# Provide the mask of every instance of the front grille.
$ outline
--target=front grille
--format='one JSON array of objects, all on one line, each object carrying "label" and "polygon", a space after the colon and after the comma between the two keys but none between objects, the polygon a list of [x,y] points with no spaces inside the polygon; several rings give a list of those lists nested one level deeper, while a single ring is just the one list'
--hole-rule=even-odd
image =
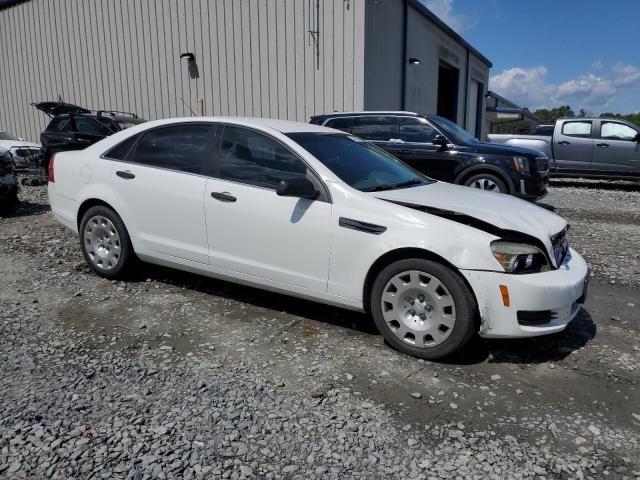
[{"label": "front grille", "polygon": [[536,157],[535,161],[536,171],[541,172],[547,172],[549,169],[549,159],[545,157]]},{"label": "front grille", "polygon": [[523,326],[539,326],[548,323],[557,318],[557,312],[550,310],[545,310],[541,311],[517,311],[517,317],[518,323]]}]

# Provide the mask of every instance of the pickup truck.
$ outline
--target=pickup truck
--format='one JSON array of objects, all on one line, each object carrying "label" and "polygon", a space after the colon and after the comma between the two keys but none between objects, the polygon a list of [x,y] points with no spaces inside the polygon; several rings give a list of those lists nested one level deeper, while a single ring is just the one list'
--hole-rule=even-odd
[{"label": "pickup truck", "polygon": [[550,160],[550,173],[555,176],[589,177],[615,179],[629,179],[640,180],[640,127],[624,120],[599,118],[580,118],[576,119],[561,119],[556,122],[552,136],[528,135],[488,134],[488,142],[527,148],[543,152]]}]

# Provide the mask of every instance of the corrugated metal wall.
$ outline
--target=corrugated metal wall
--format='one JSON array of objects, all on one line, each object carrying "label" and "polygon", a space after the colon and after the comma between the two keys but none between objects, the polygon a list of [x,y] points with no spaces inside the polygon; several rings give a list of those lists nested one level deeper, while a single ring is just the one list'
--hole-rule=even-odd
[{"label": "corrugated metal wall", "polygon": [[[197,110],[197,98],[203,98],[205,115],[249,115],[308,121],[310,115],[338,110],[363,109],[364,75],[364,0],[32,0],[0,11],[0,128],[35,141],[49,119],[28,105],[32,102],[57,99],[59,95],[66,101],[91,108],[104,108],[134,112],[147,119],[190,115]],[[193,52],[196,58],[197,72],[188,72],[187,61],[178,59],[183,52]]]},{"label": "corrugated metal wall", "polygon": [[402,72],[403,60],[402,56],[404,32],[403,19],[404,13],[402,0],[368,0],[366,7],[365,32],[365,79],[364,100],[365,110],[397,110],[401,108],[402,81]]},{"label": "corrugated metal wall", "polygon": [[[471,111],[468,85],[473,78],[483,83],[485,91],[488,83],[489,66],[470,52],[469,66],[467,70],[467,49],[414,7],[409,4],[407,20],[407,49],[405,62],[406,74],[406,88],[405,109],[422,113],[437,113],[439,64],[441,60],[459,70],[458,103],[458,123],[468,129],[472,123],[468,113]],[[403,22],[403,0],[369,0],[367,4],[366,19],[365,56],[365,109],[386,110],[394,110],[401,109]],[[413,57],[420,60],[420,65],[408,65],[408,59]],[[484,116],[484,103],[481,109]]]}]

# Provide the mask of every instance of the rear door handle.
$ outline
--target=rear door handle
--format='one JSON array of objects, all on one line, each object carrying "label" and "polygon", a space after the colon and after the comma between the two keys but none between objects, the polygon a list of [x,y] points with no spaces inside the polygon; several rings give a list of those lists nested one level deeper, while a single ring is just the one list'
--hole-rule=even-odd
[{"label": "rear door handle", "polygon": [[561,145],[569,145],[570,143],[569,141],[563,140],[564,141],[559,141],[558,144]]},{"label": "rear door handle", "polygon": [[134,174],[130,171],[126,170],[128,171],[116,171],[116,175],[124,179],[133,179],[135,178],[135,174]]},{"label": "rear door handle", "polygon": [[609,144],[605,143],[597,143],[599,144],[595,144],[599,147],[604,148],[608,148],[609,146]]},{"label": "rear door handle", "polygon": [[237,201],[236,197],[232,195],[227,192],[211,192],[211,197],[217,200],[224,202],[230,202],[232,203]]}]

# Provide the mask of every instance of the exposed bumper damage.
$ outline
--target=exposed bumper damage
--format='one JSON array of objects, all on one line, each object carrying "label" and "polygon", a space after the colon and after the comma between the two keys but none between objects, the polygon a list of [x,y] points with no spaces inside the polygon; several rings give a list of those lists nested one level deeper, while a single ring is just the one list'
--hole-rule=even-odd
[{"label": "exposed bumper damage", "polygon": [[[511,275],[495,272],[461,270],[461,272],[474,290],[478,303],[482,324],[480,330],[480,336],[491,338],[511,338],[537,336],[563,331],[576,315],[585,299],[586,289],[589,276],[587,262],[574,250],[570,248],[570,254],[559,269],[541,273],[521,275]],[[499,285],[506,285],[509,295],[509,305],[505,307]]]}]

